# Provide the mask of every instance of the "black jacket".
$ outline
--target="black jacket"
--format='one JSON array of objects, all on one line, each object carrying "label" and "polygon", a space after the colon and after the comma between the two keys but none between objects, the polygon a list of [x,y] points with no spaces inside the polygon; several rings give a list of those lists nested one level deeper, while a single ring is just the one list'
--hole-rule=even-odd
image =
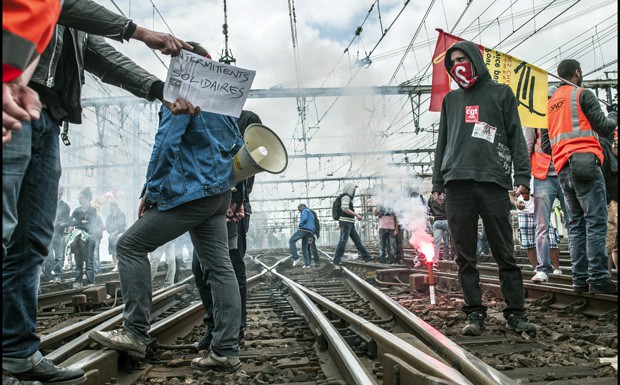
[{"label": "black jacket", "polygon": [[[50,88],[54,85],[54,77],[63,44],[72,44],[75,60],[69,60],[70,65],[75,66],[75,76],[65,79],[65,92],[59,93],[61,106],[69,115],[64,119],[72,123],[81,123],[81,89],[84,82],[84,70],[93,73],[106,83],[121,87],[136,96],[150,100],[155,100],[154,96],[149,94],[152,84],[158,79],[110,46],[101,36],[107,37],[118,41],[129,40],[137,25],[130,20],[112,12],[91,0],[64,0],[61,13],[50,43],[41,56],[31,81]],[[64,28],[69,28],[73,41],[69,42],[64,41]]]},{"label": "black jacket", "polygon": [[[513,184],[512,168],[514,164],[514,185],[523,185],[529,188],[530,174],[530,163],[519,117],[517,100],[510,87],[493,81],[484,63],[482,55],[474,42],[463,41],[457,43],[446,51],[445,66],[449,73],[452,66],[449,55],[456,49],[460,49],[470,57],[478,77],[477,81],[468,89],[459,89],[449,92],[443,99],[433,171],[432,191],[443,192],[445,184],[453,180],[471,180],[495,183],[511,191]],[[466,106],[479,106],[478,122],[483,122],[494,131],[493,142],[473,136],[475,123],[465,123]]]},{"label": "black jacket", "polygon": [[428,202],[429,213],[434,219],[435,220],[447,220],[447,216],[445,207],[445,203],[440,205],[435,199],[434,200],[432,194]]},{"label": "black jacket", "polygon": [[612,139],[604,137],[600,137],[599,140],[603,151],[604,159],[602,170],[604,176],[606,189],[607,205],[612,201],[618,202],[618,161],[612,150]]},{"label": "black jacket", "polygon": [[[252,212],[249,197],[253,187],[255,176],[251,176],[245,180],[240,182],[235,186],[235,190],[232,194],[231,199],[231,203],[243,203],[245,214],[250,215]],[[238,126],[242,137],[244,136],[246,128],[252,124],[262,124],[262,122],[257,114],[248,110],[242,110],[241,114],[236,120]]]}]

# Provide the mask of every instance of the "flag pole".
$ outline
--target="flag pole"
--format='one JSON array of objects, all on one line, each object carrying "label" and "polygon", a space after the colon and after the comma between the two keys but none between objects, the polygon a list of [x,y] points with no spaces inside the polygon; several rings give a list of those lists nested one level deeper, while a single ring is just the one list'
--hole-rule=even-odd
[{"label": "flag pole", "polygon": [[[547,72],[549,76],[551,76],[563,82],[572,86],[580,88],[581,87],[567,80],[560,77],[549,72]],[[611,104],[604,100],[597,97],[598,100],[607,106],[610,106]]]}]

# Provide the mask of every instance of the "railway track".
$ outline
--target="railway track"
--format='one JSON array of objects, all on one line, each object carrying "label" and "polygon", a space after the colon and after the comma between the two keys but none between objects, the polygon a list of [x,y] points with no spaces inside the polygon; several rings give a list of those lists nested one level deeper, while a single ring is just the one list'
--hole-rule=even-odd
[{"label": "railway track", "polygon": [[154,319],[152,335],[157,340],[144,361],[100,347],[85,336],[92,328],[111,329],[121,323],[122,304],[74,323],[72,333],[64,328],[42,337],[42,348],[47,357],[64,366],[75,364],[86,368],[90,384],[262,384],[515,384],[519,383],[605,385],[617,382],[617,374],[608,361],[617,355],[617,316],[589,305],[573,313],[560,306],[562,283],[536,286],[554,299],[528,294],[528,314],[531,320],[540,326],[536,335],[518,334],[506,332],[498,298],[490,276],[484,299],[490,302],[486,333],[479,337],[461,337],[459,333],[465,319],[459,309],[461,296],[448,272],[439,272],[437,305],[430,306],[426,292],[410,287],[409,276],[423,270],[399,268],[385,269],[386,265],[349,262],[341,269],[323,261],[320,268],[304,269],[293,267],[287,253],[270,251],[257,258],[247,258],[248,286],[248,322],[245,345],[241,350],[242,368],[234,374],[196,370],[190,366],[191,360],[201,354],[191,345],[203,335],[202,308],[189,276],[184,282],[154,293]]}]

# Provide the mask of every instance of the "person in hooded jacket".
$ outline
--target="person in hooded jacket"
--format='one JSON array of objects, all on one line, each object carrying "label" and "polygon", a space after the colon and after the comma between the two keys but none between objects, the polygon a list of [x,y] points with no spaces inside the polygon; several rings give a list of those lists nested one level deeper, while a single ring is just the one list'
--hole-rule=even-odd
[{"label": "person in hooded jacket", "polygon": [[444,98],[442,105],[432,181],[432,191],[435,199],[444,194],[449,229],[454,239],[459,278],[465,301],[463,309],[468,318],[468,324],[463,328],[462,335],[479,335],[485,330],[484,323],[487,308],[482,302],[482,294],[477,267],[476,247],[478,216],[482,218],[493,257],[497,263],[501,288],[506,305],[502,312],[507,321],[506,328],[518,332],[534,332],[537,328],[528,321],[524,311],[524,296],[522,274],[515,261],[512,225],[509,220],[510,202],[507,190],[512,190],[513,177],[516,195],[529,191],[530,166],[518,112],[518,103],[510,87],[493,81],[485,65],[480,49],[472,42],[464,41],[457,43],[447,50],[445,58],[445,67],[459,88],[448,93]]},{"label": "person in hooded jacket", "polygon": [[341,214],[339,219],[340,237],[334,254],[333,263],[337,265],[341,265],[341,259],[344,253],[349,237],[350,237],[365,263],[373,259],[369,252],[364,248],[360,237],[355,227],[355,219],[359,220],[363,220],[363,216],[354,211],[353,200],[355,195],[356,187],[354,183],[347,183],[344,187],[341,193],[342,197],[341,202]]}]

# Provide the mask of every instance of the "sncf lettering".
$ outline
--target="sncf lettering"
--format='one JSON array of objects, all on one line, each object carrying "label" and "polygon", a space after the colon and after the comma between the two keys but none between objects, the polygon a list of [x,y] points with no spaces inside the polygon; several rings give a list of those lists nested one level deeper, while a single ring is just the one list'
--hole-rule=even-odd
[{"label": "sncf lettering", "polygon": [[550,105],[549,110],[550,113],[554,112],[562,108],[564,105],[566,101],[565,99],[560,99],[562,100],[559,100],[553,104]]}]

